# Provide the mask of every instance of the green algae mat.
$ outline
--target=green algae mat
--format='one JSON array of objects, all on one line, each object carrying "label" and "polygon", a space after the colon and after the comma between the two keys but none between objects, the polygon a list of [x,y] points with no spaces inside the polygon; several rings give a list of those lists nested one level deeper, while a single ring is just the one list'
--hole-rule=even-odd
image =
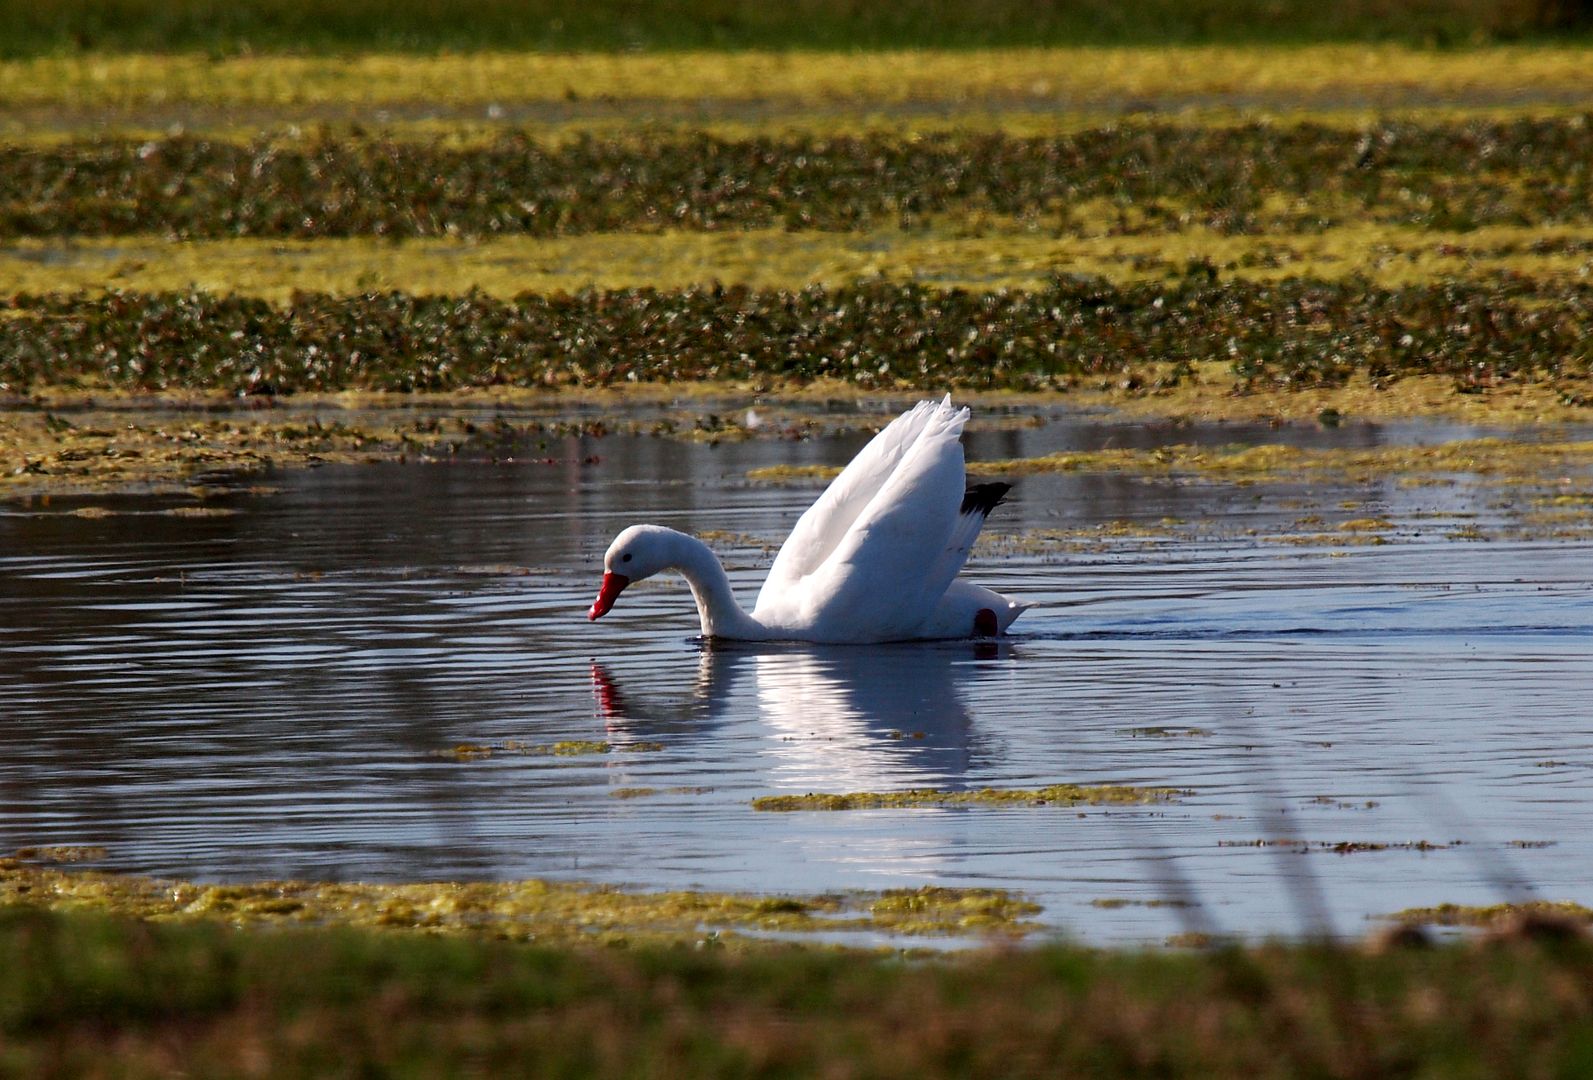
[{"label": "green algae mat", "polygon": [[545,881],[378,884],[284,881],[231,884],[205,884],[61,867],[103,854],[93,849],[23,849],[0,861],[0,905],[36,906],[59,911],[111,914],[165,922],[215,920],[253,927],[340,926],[561,945],[686,944],[752,948],[771,941],[907,946],[916,938],[1016,939],[1037,931],[1039,906],[1005,890],[925,888],[803,896],[765,896],[688,891],[643,891]]}]

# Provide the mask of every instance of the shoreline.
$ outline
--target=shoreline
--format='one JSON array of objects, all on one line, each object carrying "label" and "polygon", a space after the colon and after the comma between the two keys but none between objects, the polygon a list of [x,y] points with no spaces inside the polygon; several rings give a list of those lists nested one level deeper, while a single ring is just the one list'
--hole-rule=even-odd
[{"label": "shoreline", "polygon": [[[882,424],[889,409],[932,393],[904,387],[864,391],[837,381],[784,386],[729,382],[591,389],[470,391],[408,394],[358,391],[249,399],[196,391],[162,394],[52,389],[0,399],[0,501],[94,494],[189,494],[219,473],[240,479],[272,469],[446,458],[493,434],[491,424],[507,412],[528,433],[559,435],[624,431],[708,440],[792,436],[790,425],[761,434],[719,414],[777,405],[825,407],[839,403],[879,403]],[[1175,387],[1160,389],[1091,388],[1062,393],[953,391],[955,398],[976,408],[1060,409],[1123,419],[1210,423],[1337,424],[1421,419],[1534,430],[1593,423],[1588,408],[1566,402],[1593,395],[1593,380],[1523,383],[1458,394],[1451,378],[1410,376],[1378,390],[1362,377],[1337,388],[1237,393],[1231,376],[1199,370]],[[645,420],[596,412],[650,409],[662,414]]]}]

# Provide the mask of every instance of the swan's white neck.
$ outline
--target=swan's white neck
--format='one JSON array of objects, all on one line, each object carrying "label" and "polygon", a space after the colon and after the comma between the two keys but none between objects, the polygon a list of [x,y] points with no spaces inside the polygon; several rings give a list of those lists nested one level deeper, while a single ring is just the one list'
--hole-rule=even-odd
[{"label": "swan's white neck", "polygon": [[749,640],[768,638],[768,629],[747,614],[736,600],[727,575],[719,559],[706,544],[694,537],[671,530],[665,530],[669,538],[668,566],[676,569],[684,576],[691,588],[698,610],[703,636]]}]

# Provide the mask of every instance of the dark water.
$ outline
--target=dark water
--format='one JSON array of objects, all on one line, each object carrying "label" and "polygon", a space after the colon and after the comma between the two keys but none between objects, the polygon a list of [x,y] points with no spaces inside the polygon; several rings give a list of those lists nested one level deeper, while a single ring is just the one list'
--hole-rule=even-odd
[{"label": "dark water", "polygon": [[[1154,940],[1200,922],[1248,934],[1297,934],[1323,919],[1340,933],[1361,933],[1367,916],[1440,901],[1490,903],[1524,894],[1593,901],[1593,545],[1574,541],[1455,542],[1446,528],[1509,518],[1497,488],[1319,481],[1246,487],[1117,476],[1029,477],[991,525],[1001,543],[971,564],[971,578],[1038,603],[1004,645],[702,648],[685,588],[666,581],[634,587],[602,623],[585,622],[608,538],[635,520],[753,537],[725,543],[732,579],[749,603],[776,544],[815,492],[746,484],[748,467],[847,460],[864,436],[817,441],[692,444],[641,437],[557,440],[513,460],[328,468],[272,478],[280,492],[223,499],[228,517],[169,517],[170,501],[123,498],[0,508],[0,844],[104,844],[112,867],[213,880],[288,876],[394,880],[547,876],[637,885],[780,891],[938,884],[1007,886],[1033,894],[1056,929],[1092,941]],[[1070,780],[1189,788],[1181,802],[1149,808],[970,808],[779,814],[752,811],[756,795],[811,791],[1038,786]],[[1284,439],[1328,446],[1452,438],[1468,432],[1422,427],[1168,429],[1073,420],[970,437],[975,459],[1089,446]],[[1266,540],[1311,510],[1332,517],[1383,515],[1401,525],[1397,542],[1377,547],[1295,547]],[[1067,548],[1019,543],[1032,532],[1174,520],[1181,530]],[[608,739],[619,752],[570,758],[506,752],[460,761],[453,746]],[[1254,845],[1280,836],[1312,842],[1452,845],[1333,853]],[[1197,899],[1198,910],[1092,905],[1106,899]],[[68,513],[85,503],[116,512],[95,518]]]}]

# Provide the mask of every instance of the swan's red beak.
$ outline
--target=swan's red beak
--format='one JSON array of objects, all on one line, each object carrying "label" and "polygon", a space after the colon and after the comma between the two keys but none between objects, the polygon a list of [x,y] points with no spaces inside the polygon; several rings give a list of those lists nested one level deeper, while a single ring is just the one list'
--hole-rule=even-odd
[{"label": "swan's red beak", "polygon": [[630,583],[630,579],[624,575],[606,571],[602,580],[599,594],[588,613],[589,621],[594,621],[609,612],[618,596]]}]

